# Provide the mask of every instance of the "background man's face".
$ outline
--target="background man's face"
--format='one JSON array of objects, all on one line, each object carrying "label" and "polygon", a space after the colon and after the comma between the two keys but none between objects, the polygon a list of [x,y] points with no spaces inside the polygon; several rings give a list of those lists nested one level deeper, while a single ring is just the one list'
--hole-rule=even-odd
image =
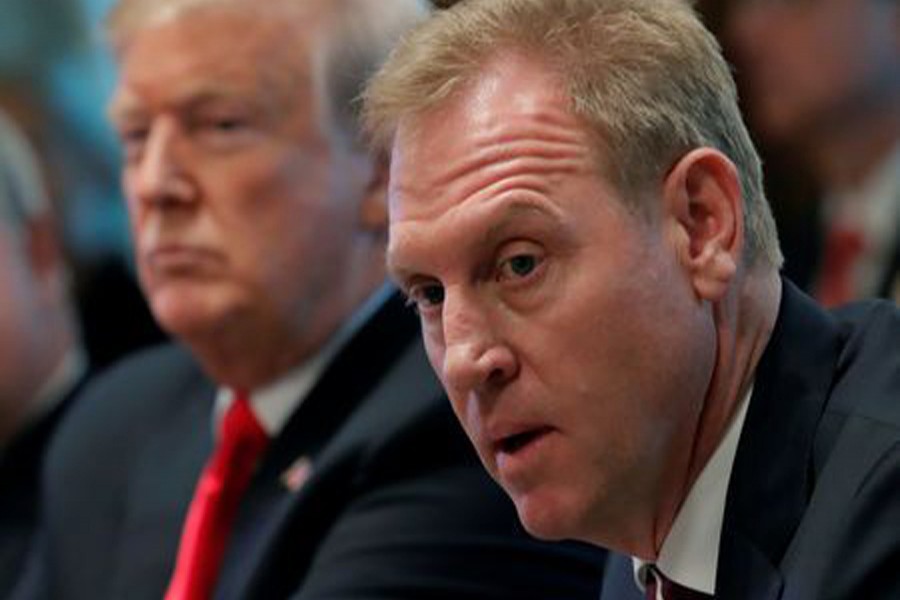
[{"label": "background man's face", "polygon": [[351,160],[328,142],[316,104],[308,48],[293,29],[264,8],[250,5],[234,10],[218,8],[198,9],[171,20],[141,28],[129,41],[120,57],[121,79],[110,110],[127,154],[123,180],[128,202],[140,280],[157,318],[168,331],[180,336],[207,333],[228,324],[230,319],[250,318],[258,329],[271,330],[273,335],[302,336],[334,283],[347,275],[348,247],[356,232],[358,183],[344,161]]},{"label": "background man's face", "polygon": [[806,134],[806,128],[827,126],[829,120],[847,118],[854,111],[867,110],[867,97],[885,85],[896,85],[900,52],[896,4],[892,10],[887,8],[890,3],[871,0],[742,0],[736,4],[726,32],[735,50],[738,70],[747,83],[747,89],[758,123],[766,134],[776,141]]},{"label": "background man's face", "polygon": [[619,192],[599,172],[582,125],[569,112],[558,81],[535,63],[513,56],[501,56],[459,97],[430,112],[402,120],[395,143],[391,175],[389,268],[420,309],[427,352],[488,472],[511,494],[525,527],[541,538],[571,537],[609,543],[623,539],[637,516],[653,515],[661,486],[684,478],[694,428],[711,370],[714,335],[672,253],[666,220],[645,221],[624,209]]},{"label": "background man's face", "polygon": [[0,313],[0,417],[6,416],[10,411],[17,412],[35,391],[34,387],[40,383],[36,379],[34,353],[39,346],[37,335],[42,335],[40,324],[41,308],[45,301],[42,285],[33,270],[27,248],[27,241],[6,223],[0,220]]}]

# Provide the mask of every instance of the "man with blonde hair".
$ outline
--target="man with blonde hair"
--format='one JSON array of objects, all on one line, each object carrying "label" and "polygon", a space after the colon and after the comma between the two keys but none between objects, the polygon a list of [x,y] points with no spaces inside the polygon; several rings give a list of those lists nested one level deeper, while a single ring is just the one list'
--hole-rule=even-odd
[{"label": "man with blonde hair", "polygon": [[359,140],[355,99],[400,32],[428,16],[423,4],[413,0],[121,0],[110,17],[111,39],[121,74],[109,111],[125,151],[123,176],[141,285],[157,320],[179,342],[127,360],[89,388],[59,435],[48,464],[44,548],[31,577],[49,598],[202,600],[214,598],[596,598],[603,557],[592,549],[537,542],[518,529],[512,505],[483,472],[456,424],[418,341],[416,319],[384,281],[386,158],[368,153]]},{"label": "man with blonde hair", "polygon": [[366,120],[375,143],[392,148],[388,269],[419,311],[427,353],[486,469],[511,495],[525,528],[540,538],[583,540],[619,552],[607,568],[603,598],[837,598],[890,598],[899,594],[900,517],[900,314],[889,302],[861,304],[841,312],[827,313],[779,275],[781,256],[757,157],[738,110],[733,81],[716,43],[686,2],[675,0],[472,0],[455,5],[408,35],[366,91]]}]

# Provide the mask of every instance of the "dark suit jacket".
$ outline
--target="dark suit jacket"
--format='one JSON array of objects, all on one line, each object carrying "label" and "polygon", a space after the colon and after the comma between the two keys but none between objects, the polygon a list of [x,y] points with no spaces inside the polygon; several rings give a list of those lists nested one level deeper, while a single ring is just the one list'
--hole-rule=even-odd
[{"label": "dark suit jacket", "polygon": [[[415,317],[395,298],[371,319],[335,359],[310,394],[270,446],[241,505],[222,570],[216,597],[265,599],[378,598],[421,600],[432,598],[597,598],[603,557],[583,546],[542,544],[528,538],[519,527],[510,502],[486,476],[455,421],[422,353]],[[43,597],[69,600],[118,598],[160,600],[170,577],[184,519],[198,475],[211,451],[211,413],[215,388],[183,349],[168,347],[132,359],[106,376],[81,399],[52,448],[47,476],[46,529],[41,552],[23,597],[41,597],[32,586],[43,587]],[[300,456],[311,460],[312,473],[298,492],[288,491],[282,476]]]},{"label": "dark suit jacket", "polygon": [[0,455],[0,598],[8,598],[25,565],[39,519],[40,479],[46,453],[51,438],[61,418],[86,377],[82,377],[51,411],[29,425],[13,439]]},{"label": "dark suit jacket", "polygon": [[[720,547],[716,597],[731,600],[871,600],[900,598],[900,311],[889,302],[860,303],[828,314],[786,281],[776,328],[760,363],[729,486]],[[630,559],[616,555],[609,564],[602,599],[624,600],[642,598],[633,582]]]}]

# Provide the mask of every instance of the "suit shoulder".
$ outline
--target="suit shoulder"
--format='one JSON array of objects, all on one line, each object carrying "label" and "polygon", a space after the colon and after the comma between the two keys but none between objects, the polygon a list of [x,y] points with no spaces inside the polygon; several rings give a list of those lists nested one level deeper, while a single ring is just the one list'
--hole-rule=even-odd
[{"label": "suit shoulder", "polygon": [[174,344],[167,344],[138,352],[125,358],[93,377],[73,400],[72,405],[56,433],[51,449],[51,461],[67,464],[84,452],[93,453],[106,451],[115,452],[117,447],[137,440],[140,436],[152,430],[152,426],[172,413],[172,405],[185,402],[186,397],[207,386],[212,394],[211,386],[186,350]]},{"label": "suit shoulder", "polygon": [[[171,397],[184,388],[205,380],[198,364],[183,347],[173,344],[167,344],[140,351],[122,359],[94,377],[86,386],[78,397],[79,411],[128,412],[135,409],[151,407],[159,403],[159,399]],[[147,402],[148,397],[158,399]]]},{"label": "suit shoulder", "polygon": [[455,425],[441,386],[427,362],[421,343],[418,339],[408,346],[379,381],[363,403],[352,414],[344,429],[347,434],[360,436],[366,439],[370,449],[386,444],[395,445],[412,436],[418,438],[438,421],[443,425]]},{"label": "suit shoulder", "polygon": [[838,359],[829,412],[856,416],[875,421],[889,427],[900,430],[900,403],[896,402],[900,395],[900,310],[892,303],[884,301],[872,301],[851,305],[834,313],[841,327],[844,343]]},{"label": "suit shoulder", "polygon": [[893,302],[882,300],[869,300],[848,305],[832,312],[847,336],[848,346],[855,348],[874,348],[892,349],[896,352],[900,350],[900,308]]}]

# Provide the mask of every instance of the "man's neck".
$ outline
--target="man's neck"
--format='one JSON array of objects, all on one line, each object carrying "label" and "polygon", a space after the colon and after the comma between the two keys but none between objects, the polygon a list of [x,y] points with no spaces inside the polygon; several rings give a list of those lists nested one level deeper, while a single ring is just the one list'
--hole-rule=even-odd
[{"label": "man's neck", "polygon": [[689,472],[687,490],[702,470],[724,436],[741,401],[751,387],[756,367],[771,336],[776,320],[781,294],[781,280],[775,269],[761,267],[756,269],[748,269],[747,273],[738,284],[733,295],[715,308],[718,344],[716,364],[697,431]]},{"label": "man's neck", "polygon": [[316,354],[380,286],[383,281],[379,279],[346,293],[319,300],[316,307],[309,307],[316,313],[304,315],[296,321],[271,319],[267,320],[257,319],[251,322],[234,319],[215,331],[202,335],[187,336],[182,339],[191,349],[209,376],[222,386],[248,390],[262,387],[284,375]]}]

